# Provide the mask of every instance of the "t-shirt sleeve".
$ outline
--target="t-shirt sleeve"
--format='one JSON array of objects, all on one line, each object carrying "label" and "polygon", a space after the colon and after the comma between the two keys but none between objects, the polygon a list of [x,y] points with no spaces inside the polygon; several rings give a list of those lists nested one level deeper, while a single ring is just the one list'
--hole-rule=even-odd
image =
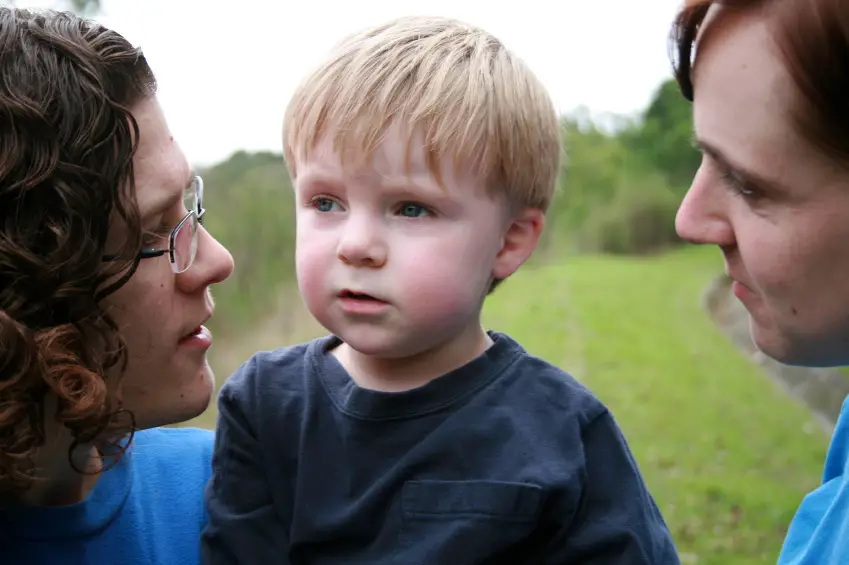
[{"label": "t-shirt sleeve", "polygon": [[288,532],[283,526],[274,506],[263,457],[251,416],[258,413],[256,402],[256,358],[252,358],[227,380],[221,390],[218,401],[219,411],[212,462],[212,477],[206,488],[205,497],[209,518],[201,537],[202,560],[205,565],[242,564],[249,563],[272,563],[283,565],[288,563]]},{"label": "t-shirt sleeve", "polygon": [[669,530],[643,479],[625,439],[609,411],[604,410],[585,426],[582,434],[584,447],[585,470],[579,507],[573,517],[556,530],[544,560],[545,565],[679,565],[680,561]]}]

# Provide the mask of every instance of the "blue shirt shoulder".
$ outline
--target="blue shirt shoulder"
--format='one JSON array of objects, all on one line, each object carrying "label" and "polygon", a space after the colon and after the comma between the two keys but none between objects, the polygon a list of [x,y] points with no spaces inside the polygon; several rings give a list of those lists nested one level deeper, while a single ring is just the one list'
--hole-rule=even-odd
[{"label": "blue shirt shoulder", "polygon": [[210,477],[213,436],[212,431],[193,428],[156,428],[137,432],[130,448],[114,467],[103,473],[86,500],[70,506],[45,508],[13,507],[0,511],[0,563],[7,565],[88,565],[94,563],[108,563],[112,565],[191,565],[199,563],[198,539],[207,519],[202,497],[204,486]]},{"label": "blue shirt shoulder", "polygon": [[821,485],[804,498],[790,526],[777,565],[825,565],[845,563],[849,552],[849,397],[844,403],[833,434],[827,456]]}]

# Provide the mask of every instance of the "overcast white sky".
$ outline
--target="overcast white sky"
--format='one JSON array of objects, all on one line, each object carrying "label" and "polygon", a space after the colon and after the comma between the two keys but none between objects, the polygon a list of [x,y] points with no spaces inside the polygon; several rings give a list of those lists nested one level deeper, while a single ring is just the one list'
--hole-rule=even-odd
[{"label": "overcast white sky", "polygon": [[[630,114],[643,108],[660,82],[671,75],[666,45],[669,25],[681,0],[511,0],[249,0],[228,2],[220,0],[102,0],[103,9],[97,18],[143,48],[160,82],[160,97],[174,134],[194,164],[211,164],[240,149],[280,151],[280,132],[284,107],[295,85],[312,64],[341,37],[360,28],[402,15],[429,14],[459,18],[482,27],[495,34],[530,65],[549,89],[560,111],[566,112],[583,105],[596,113]],[[18,6],[56,7],[60,0],[18,0]]]}]

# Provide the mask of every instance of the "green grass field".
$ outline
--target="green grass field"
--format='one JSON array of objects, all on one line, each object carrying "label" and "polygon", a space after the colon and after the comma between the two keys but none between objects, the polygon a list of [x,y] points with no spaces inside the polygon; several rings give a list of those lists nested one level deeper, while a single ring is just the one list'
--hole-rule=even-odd
[{"label": "green grass field", "polygon": [[[713,275],[721,271],[721,259],[715,249],[687,249],[649,258],[576,257],[558,265],[524,269],[489,298],[485,311],[486,326],[511,334],[531,352],[564,368],[590,387],[610,407],[626,436],[674,535],[685,564],[714,565],[748,565],[774,563],[787,526],[803,495],[818,484],[828,440],[804,408],[781,392],[712,325],[700,307],[700,296]],[[234,351],[213,358],[219,378],[226,375],[253,350],[282,344],[247,340]],[[288,330],[287,341],[302,340],[322,332],[315,325],[303,320]],[[212,409],[195,423],[208,426],[215,420]]]}]

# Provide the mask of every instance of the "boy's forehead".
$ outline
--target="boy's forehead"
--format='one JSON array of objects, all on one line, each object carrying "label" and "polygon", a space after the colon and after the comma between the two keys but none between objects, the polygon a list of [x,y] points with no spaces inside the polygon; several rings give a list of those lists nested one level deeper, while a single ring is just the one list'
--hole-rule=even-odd
[{"label": "boy's forehead", "polygon": [[410,135],[397,128],[390,128],[372,148],[367,147],[365,142],[357,143],[349,137],[338,136],[332,131],[320,138],[311,150],[300,153],[297,165],[299,178],[311,176],[312,172],[365,180],[379,177],[389,183],[414,181],[419,183],[438,184],[444,190],[456,189],[463,185],[480,185],[479,177],[471,167],[456,159],[453,153],[447,153],[440,158],[430,155],[426,149],[424,136],[417,131]]}]

